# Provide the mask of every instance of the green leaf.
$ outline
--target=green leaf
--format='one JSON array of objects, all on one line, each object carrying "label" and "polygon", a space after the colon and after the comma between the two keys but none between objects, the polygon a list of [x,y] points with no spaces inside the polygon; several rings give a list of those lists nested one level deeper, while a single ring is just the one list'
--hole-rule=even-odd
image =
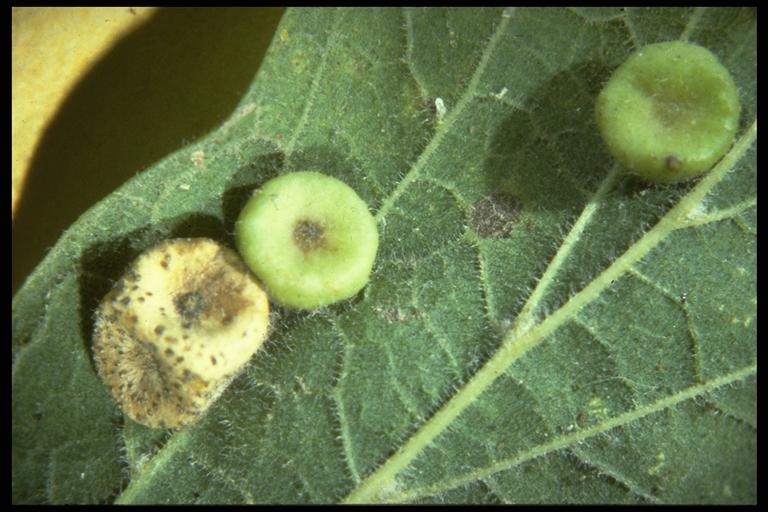
[{"label": "green leaf", "polygon": [[[13,300],[12,489],[14,502],[88,503],[93,502],[151,503],[338,502],[756,503],[756,12],[751,9],[518,9],[289,9],[250,90],[229,120],[206,138],[165,158],[99,203],[66,232]],[[370,283],[355,299],[309,314],[275,308],[271,339],[200,422],[177,432],[151,430],[124,419],[95,374],[91,351],[92,309],[139,251],[173,236],[209,236],[231,244],[236,214],[253,189],[275,175],[311,167],[346,181],[369,203],[379,225],[382,244]],[[649,185],[627,176],[608,156],[593,120],[594,100],[604,80],[633,50],[647,43],[684,38],[710,48],[732,73],[741,93],[742,121],[735,145],[707,177],[687,184]]]}]

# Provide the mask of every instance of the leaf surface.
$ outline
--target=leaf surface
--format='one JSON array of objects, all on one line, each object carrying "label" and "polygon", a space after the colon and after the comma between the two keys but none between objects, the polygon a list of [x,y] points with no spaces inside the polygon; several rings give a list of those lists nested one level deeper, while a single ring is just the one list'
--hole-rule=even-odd
[{"label": "leaf surface", "polygon": [[[206,138],[165,158],[99,203],[66,232],[13,301],[13,502],[229,503],[258,502],[691,503],[756,502],[756,18],[751,9],[518,9],[289,9],[252,86],[231,118]],[[309,168],[344,179],[368,202],[379,224],[382,245],[370,283],[357,298],[310,314],[275,308],[271,339],[200,422],[175,433],[145,428],[123,417],[97,378],[91,355],[92,311],[129,262],[143,250],[170,236],[208,236],[232,245],[233,221],[253,189],[275,175]],[[651,186],[626,175],[605,152],[593,119],[594,99],[613,69],[642,44],[681,38],[704,45],[720,57],[741,90],[742,124],[734,147],[705,179],[685,184]]]}]

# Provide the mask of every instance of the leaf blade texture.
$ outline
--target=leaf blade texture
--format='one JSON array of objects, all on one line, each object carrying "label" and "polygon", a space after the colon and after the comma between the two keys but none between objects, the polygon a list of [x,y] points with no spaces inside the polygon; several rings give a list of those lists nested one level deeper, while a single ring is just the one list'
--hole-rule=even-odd
[{"label": "leaf blade texture", "polygon": [[[755,503],[756,499],[756,20],[750,9],[386,9],[289,9],[251,88],[231,118],[207,137],[166,157],[95,206],[67,231],[13,300],[13,502],[227,503],[362,502],[474,503]],[[380,253],[369,285],[355,299],[308,314],[278,308],[269,342],[199,423],[176,433],[148,429],[123,418],[96,377],[90,350],[93,308],[135,255],[155,243],[171,236],[210,236],[230,244],[233,222],[252,189],[279,173],[316,169],[344,180],[368,202],[381,230]],[[639,46],[670,39],[686,39],[710,48],[731,72],[741,92],[742,124],[734,147],[706,178],[686,184],[651,186],[626,176],[603,149],[593,118],[594,99],[612,70]]]}]

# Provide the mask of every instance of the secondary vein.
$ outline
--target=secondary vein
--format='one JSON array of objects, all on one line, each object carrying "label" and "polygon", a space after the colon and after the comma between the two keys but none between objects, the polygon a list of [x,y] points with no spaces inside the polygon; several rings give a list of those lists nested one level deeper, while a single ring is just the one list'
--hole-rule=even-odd
[{"label": "secondary vein", "polygon": [[674,406],[722,387],[755,375],[757,365],[751,364],[709,382],[692,386],[647,405],[614,417],[606,421],[536,446],[484,468],[478,469],[431,486],[417,489],[388,497],[388,501],[407,501],[423,496],[434,495],[469,483],[487,478],[498,472],[510,469],[530,460],[541,457],[559,450],[577,445],[585,440]]}]

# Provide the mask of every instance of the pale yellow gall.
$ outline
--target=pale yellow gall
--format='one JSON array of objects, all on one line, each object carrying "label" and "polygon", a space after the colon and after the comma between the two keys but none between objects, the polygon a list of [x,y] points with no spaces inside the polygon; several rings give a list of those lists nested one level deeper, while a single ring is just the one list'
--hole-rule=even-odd
[{"label": "pale yellow gall", "polygon": [[197,419],[218,397],[264,342],[267,333],[269,308],[266,294],[235,252],[208,238],[167,240],[141,254],[102,301],[96,314],[93,347],[98,374],[124,413],[132,419],[150,427],[179,428]]}]

